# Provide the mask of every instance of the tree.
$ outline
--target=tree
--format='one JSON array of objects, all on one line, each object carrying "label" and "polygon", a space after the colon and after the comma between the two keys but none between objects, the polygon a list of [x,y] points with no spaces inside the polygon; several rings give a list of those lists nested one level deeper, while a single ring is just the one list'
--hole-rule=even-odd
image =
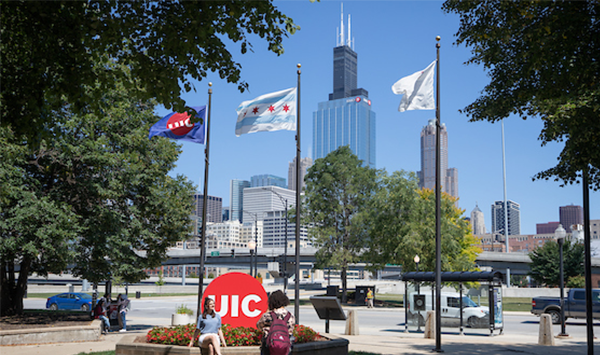
[{"label": "tree", "polygon": [[[529,275],[540,284],[550,286],[559,286],[560,276],[559,246],[557,241],[550,241],[529,253],[531,261]],[[575,284],[581,280],[581,277],[584,273],[584,246],[580,243],[565,240],[563,246],[563,272],[565,286],[571,281]]]},{"label": "tree", "polygon": [[[435,270],[436,254],[435,249],[436,227],[435,214],[435,192],[430,189],[417,190],[417,179],[414,173],[394,172],[390,177],[384,172],[382,178],[382,186],[371,201],[368,209],[369,239],[363,259],[372,264],[372,268],[382,270],[386,264],[401,264],[404,272],[417,270],[413,256],[420,255],[420,270]],[[471,230],[470,224],[461,217],[464,211],[455,206],[456,199],[443,192],[441,209],[442,257],[442,271],[469,271],[475,269],[475,259],[480,251]]]},{"label": "tree", "polygon": [[[268,50],[278,54],[283,53],[282,40],[289,33],[293,34],[298,27],[269,1],[161,1],[157,2],[104,0],[100,1],[22,1],[4,2],[0,3],[0,51],[2,84],[0,94],[0,123],[4,126],[12,126],[14,134],[35,138],[46,132],[39,129],[52,118],[48,110],[59,110],[67,101],[72,112],[80,114],[84,108],[100,114],[100,92],[110,90],[116,73],[94,70],[97,61],[107,54],[112,61],[128,66],[142,89],[130,92],[138,99],[144,101],[154,97],[167,108],[182,112],[186,103],[179,97],[183,88],[187,92],[193,89],[191,79],[200,80],[206,77],[208,71],[218,72],[221,78],[238,85],[240,92],[249,87],[241,78],[241,65],[234,60],[225,43],[230,41],[239,44],[241,54],[253,49],[249,37],[255,35],[266,40]],[[90,92],[82,88],[98,85],[102,90]]]},{"label": "tree", "polygon": [[[137,282],[146,277],[143,269],[157,267],[166,257],[166,250],[177,241],[185,239],[191,230],[189,216],[191,212],[193,187],[183,176],[171,177],[167,175],[174,165],[181,150],[175,142],[158,138],[147,140],[149,127],[159,119],[153,112],[153,101],[138,101],[130,92],[138,86],[127,67],[101,61],[95,70],[115,72],[114,88],[104,92],[99,103],[102,116],[90,109],[87,114],[75,114],[67,104],[60,111],[46,110],[52,117],[40,128],[48,132],[37,141],[36,148],[25,144],[7,128],[1,129],[0,160],[0,183],[3,189],[0,195],[1,233],[0,247],[2,299],[1,314],[19,313],[22,309],[22,299],[28,276],[34,272],[43,275],[62,272],[71,263],[73,274],[95,283],[117,277],[128,283]],[[93,95],[88,91],[105,90],[101,86],[85,87],[86,95]],[[15,264],[19,267],[19,276],[15,283]]]},{"label": "tree", "polygon": [[447,0],[443,6],[444,11],[457,13],[461,20],[456,43],[471,46],[473,55],[466,64],[482,64],[489,73],[490,83],[484,88],[482,96],[464,109],[473,121],[485,120],[494,122],[514,114],[520,115],[525,119],[531,116],[538,116],[543,120],[544,126],[539,137],[543,145],[553,141],[565,143],[556,166],[536,174],[534,178],[562,180],[564,184],[573,184],[581,175],[581,171],[586,171],[592,188],[596,191],[600,186],[600,151],[596,148],[600,138],[600,62],[600,27],[598,23],[600,8],[598,1],[479,1]]},{"label": "tree", "polygon": [[366,232],[363,218],[358,217],[376,188],[376,170],[363,166],[361,161],[352,152],[348,146],[343,146],[328,154],[325,158],[317,159],[306,175],[306,213],[304,219],[316,225],[311,231],[315,246],[319,249],[315,255],[318,267],[334,267],[341,270],[342,288],[342,301],[346,303],[347,287],[347,282],[346,278],[348,265],[359,260]]}]

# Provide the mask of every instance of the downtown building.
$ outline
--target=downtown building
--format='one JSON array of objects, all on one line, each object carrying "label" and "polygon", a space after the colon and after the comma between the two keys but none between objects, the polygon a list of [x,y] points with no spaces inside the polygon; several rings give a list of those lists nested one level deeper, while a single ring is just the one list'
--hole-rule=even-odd
[{"label": "downtown building", "polygon": [[[222,197],[210,196],[209,194],[207,201],[207,222],[216,223],[222,222]],[[194,194],[194,215],[200,219],[200,222],[203,215],[204,194]]]},{"label": "downtown building", "polygon": [[572,232],[571,226],[576,225],[583,225],[583,211],[582,206],[570,205],[566,206],[559,206],[559,220],[563,227],[568,233]]},{"label": "downtown building", "polygon": [[[507,223],[508,227],[508,235],[520,235],[520,204],[517,203],[511,200],[507,200],[507,215],[508,219]],[[504,207],[504,201],[495,201],[495,203],[491,205],[492,227],[492,234],[497,234],[504,235],[505,218]]]},{"label": "downtown building", "polygon": [[350,36],[350,19],[348,19],[348,37],[345,41],[343,14],[337,46],[333,49],[333,91],[329,96],[329,100],[318,104],[318,110],[313,113],[313,160],[323,158],[333,151],[342,146],[348,146],[355,155],[363,162],[363,166],[374,168],[376,164],[376,115],[371,109],[371,102],[368,97],[367,90],[357,87],[357,54],[352,48],[353,41]]},{"label": "downtown building", "polygon": [[[421,170],[417,172],[419,180],[419,189],[425,188],[435,190],[436,154],[436,134],[435,119],[431,119],[426,126],[422,128],[420,141],[421,151]],[[440,175],[441,190],[446,193],[456,198],[459,198],[458,189],[458,172],[456,168],[448,168],[448,134],[445,124],[442,123],[440,129],[440,167],[441,177]],[[458,207],[458,201],[454,204]]]},{"label": "downtown building", "polygon": [[229,219],[231,221],[238,221],[243,222],[243,215],[242,211],[243,207],[243,189],[250,187],[250,181],[244,180],[234,179],[230,181],[230,190]]},{"label": "downtown building", "polygon": [[478,205],[476,203],[476,207],[473,210],[470,215],[470,220],[472,227],[474,236],[475,235],[481,235],[485,234],[486,231],[485,226],[484,216],[483,212],[479,209]]},{"label": "downtown building", "polygon": [[[313,165],[313,161],[310,157],[300,158],[300,169],[301,189],[302,192],[305,188],[305,177],[308,169]],[[291,190],[296,191],[296,158],[294,158],[292,162],[289,163],[288,176],[288,189]]]}]

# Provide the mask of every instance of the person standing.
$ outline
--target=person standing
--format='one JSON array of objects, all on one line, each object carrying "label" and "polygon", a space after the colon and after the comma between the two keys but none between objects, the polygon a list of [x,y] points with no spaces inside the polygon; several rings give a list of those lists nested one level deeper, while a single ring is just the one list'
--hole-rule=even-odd
[{"label": "person standing", "polygon": [[267,344],[265,343],[267,339],[273,319],[272,313],[274,313],[278,319],[284,320],[289,313],[287,324],[290,340],[290,348],[293,341],[293,333],[295,321],[294,315],[285,308],[290,304],[288,297],[280,290],[277,290],[270,294],[268,301],[268,311],[265,312],[257,322],[257,329],[263,332],[261,347],[261,355],[269,355],[269,350]]},{"label": "person standing", "polygon": [[369,289],[368,287],[368,291],[366,297],[367,303],[367,307],[369,308],[373,308],[373,304],[374,296],[373,292],[370,287]]},{"label": "person standing", "polygon": [[207,297],[204,300],[203,310],[201,315],[199,315],[196,328],[188,346],[192,348],[194,341],[200,332],[201,335],[198,341],[200,348],[208,348],[209,352],[209,355],[221,355],[220,346],[227,347],[221,328],[221,318],[219,314],[215,312],[215,301]]},{"label": "person standing", "polygon": [[121,294],[119,294],[117,298],[117,307],[119,314],[118,318],[119,320],[120,329],[119,332],[126,332],[126,314],[128,309],[129,303],[129,299]]}]

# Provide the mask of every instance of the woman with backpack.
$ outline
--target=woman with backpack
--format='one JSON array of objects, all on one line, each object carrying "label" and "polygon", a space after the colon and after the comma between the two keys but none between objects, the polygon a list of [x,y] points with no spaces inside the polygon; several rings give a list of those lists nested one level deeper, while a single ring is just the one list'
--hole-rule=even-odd
[{"label": "woman with backpack", "polygon": [[294,315],[285,308],[290,304],[288,297],[279,289],[270,294],[268,301],[269,310],[263,314],[257,323],[257,329],[263,332],[263,338],[261,346],[261,355],[287,355],[291,350],[292,336],[294,328],[295,319]]},{"label": "woman with backpack", "polygon": [[221,355],[220,346],[226,347],[226,345],[223,333],[221,329],[221,318],[219,314],[215,312],[215,301],[207,297],[204,300],[203,310],[197,321],[197,325],[188,347],[192,347],[195,340],[199,333],[201,334],[198,340],[199,346],[202,348],[208,348],[209,352],[209,355]]}]

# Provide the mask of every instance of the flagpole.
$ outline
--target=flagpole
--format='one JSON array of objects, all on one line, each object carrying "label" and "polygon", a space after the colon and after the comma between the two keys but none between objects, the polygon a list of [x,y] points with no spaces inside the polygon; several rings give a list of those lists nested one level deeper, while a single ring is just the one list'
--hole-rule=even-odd
[{"label": "flagpole", "polygon": [[209,81],[208,97],[208,109],[206,127],[205,152],[205,163],[204,182],[203,201],[202,224],[202,229],[200,245],[200,263],[198,292],[197,317],[199,317],[201,313],[203,290],[204,266],[204,262],[206,250],[206,220],[207,212],[208,190],[209,154],[210,130],[211,105],[212,89],[212,83]]},{"label": "flagpole", "polygon": [[441,196],[440,171],[441,167],[440,160],[440,119],[440,42],[440,36],[436,36],[436,40],[437,70],[436,74],[437,78],[436,85],[436,165],[435,183],[436,207],[436,269],[435,273],[436,285],[436,304],[435,313],[436,319],[435,323],[436,329],[436,346],[434,351],[439,352],[444,352],[441,348]]},{"label": "flagpole", "polygon": [[300,296],[299,292],[300,268],[299,266],[300,262],[300,240],[301,202],[300,195],[302,183],[301,182],[300,161],[301,157],[300,132],[300,103],[301,65],[299,62],[297,65],[298,70],[297,71],[298,78],[297,85],[297,97],[296,144],[296,214],[295,237],[295,286],[294,309],[295,321],[298,326],[299,323],[299,310]]}]

